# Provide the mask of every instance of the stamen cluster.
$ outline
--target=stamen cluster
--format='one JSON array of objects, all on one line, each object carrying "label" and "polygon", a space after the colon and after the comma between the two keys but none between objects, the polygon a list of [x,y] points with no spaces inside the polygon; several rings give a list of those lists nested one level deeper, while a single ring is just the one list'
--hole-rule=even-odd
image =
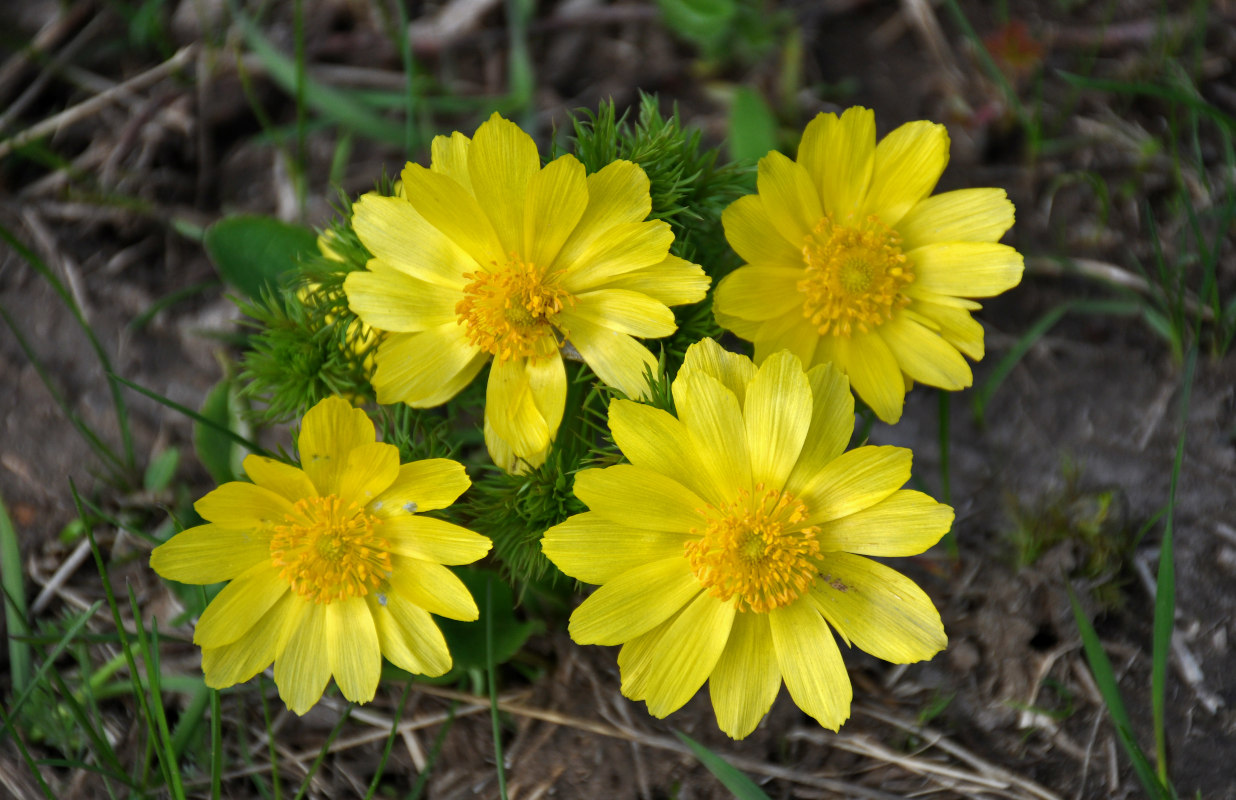
[{"label": "stamen cluster", "polygon": [[389,542],[375,531],[382,521],[367,513],[355,501],[345,505],[337,495],[301,499],[295,504],[293,513],[286,516],[286,523],[275,525],[270,544],[271,559],[294,591],[313,602],[325,604],[354,597],[362,597],[379,588],[392,572]]},{"label": "stamen cluster", "polygon": [[490,271],[467,273],[463,276],[471,282],[464,289],[464,298],[457,303],[455,310],[460,323],[466,326],[469,341],[500,360],[551,355],[559,346],[551,324],[553,317],[575,298],[554,283],[554,274],[547,275],[536,265],[524,261],[512,252],[505,264]]}]

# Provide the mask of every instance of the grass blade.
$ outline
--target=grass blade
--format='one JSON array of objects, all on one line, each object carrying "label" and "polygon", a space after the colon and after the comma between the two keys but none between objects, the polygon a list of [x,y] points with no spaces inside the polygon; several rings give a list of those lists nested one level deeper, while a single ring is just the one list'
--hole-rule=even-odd
[{"label": "grass blade", "polygon": [[493,579],[491,575],[486,578],[485,609],[486,668],[487,672],[493,740],[499,792],[502,800],[507,800],[506,778],[502,752],[500,722],[497,697],[493,639],[492,585]]},{"label": "grass blade", "polygon": [[113,376],[123,385],[165,406],[182,414],[200,424],[214,430],[238,444],[248,449],[255,454],[267,457],[274,457],[258,444],[211,419],[187,407],[177,403],[159,394],[119,376]]},{"label": "grass blade", "polygon": [[30,645],[21,638],[30,635],[27,618],[23,570],[17,533],[13,525],[2,497],[0,497],[0,586],[4,587],[6,627],[9,638],[8,647],[10,663],[11,690],[15,694],[23,693],[30,684],[33,660]]},{"label": "grass blade", "polygon": [[683,733],[675,730],[675,735],[689,748],[697,758],[723,785],[738,800],[770,800],[770,798],[743,773],[712,751]]}]

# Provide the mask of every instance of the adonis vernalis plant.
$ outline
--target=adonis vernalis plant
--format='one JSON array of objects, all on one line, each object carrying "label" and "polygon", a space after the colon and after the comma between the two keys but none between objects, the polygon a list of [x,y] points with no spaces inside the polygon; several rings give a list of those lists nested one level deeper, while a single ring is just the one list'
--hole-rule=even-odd
[{"label": "adonis vernalis plant", "polygon": [[462,620],[478,619],[478,607],[461,581],[443,565],[472,563],[490,551],[490,539],[447,522],[420,514],[449,506],[471,485],[462,465],[446,459],[429,459],[400,465],[397,447],[376,441],[374,426],[365,413],[339,398],[326,398],[305,414],[298,440],[301,468],[255,455],[246,457],[243,468],[254,483],[227,482],[194,504],[207,524],[183,531],[152,552],[151,567],[165,578],[195,585],[231,581],[211,602],[196,625],[193,641],[202,648],[202,665],[208,686],[221,689],[247,680],[273,663],[278,692],[290,709],[302,715],[318,701],[332,675],[346,699],[363,704],[374,697],[383,657],[408,672],[442,676],[453,664],[447,645],[431,614]]},{"label": "adonis vernalis plant", "polygon": [[866,556],[915,556],[935,544],[951,526],[953,510],[919,492],[901,489],[910,477],[911,453],[904,448],[865,446],[845,452],[854,427],[854,402],[846,378],[830,365],[804,370],[798,357],[785,350],[769,355],[760,367],[706,339],[692,346],[671,388],[677,415],[633,401],[615,400],[609,408],[609,427],[628,464],[582,471],[576,476],[575,493],[589,509],[548,530],[543,540],[544,553],[567,575],[601,586],[572,613],[569,633],[580,644],[623,645],[618,658],[624,695],[646,702],[651,714],[662,718],[685,704],[707,680],[719,726],[736,739],[749,734],[770,708],[784,680],[795,703],[825,727],[836,729],[849,717],[852,689],[833,633],[876,656],[899,664],[928,659],[945,647],[946,639],[938,612],[926,594],[908,578]]},{"label": "adonis vernalis plant", "polygon": [[904,124],[876,144],[874,114],[857,106],[840,115],[819,114],[805,129],[796,161],[774,151],[759,161],[757,193],[736,200],[723,214],[724,231],[732,247],[747,263],[718,283],[713,304],[719,325],[754,343],[756,363],[785,348],[808,366],[831,363],[847,375],[856,393],[883,420],[892,424],[900,418],[908,385],[915,381],[953,391],[972,385],[972,374],[963,354],[977,360],[984,355],[983,329],[970,313],[981,306],[969,298],[992,297],[1020,283],[1024,261],[1015,249],[997,242],[1014,222],[1014,209],[1001,188],[963,189],[929,197],[948,162],[949,139],[944,126],[923,121]]},{"label": "adonis vernalis plant", "polygon": [[400,196],[365,195],[354,205],[353,228],[373,257],[366,269],[349,274],[344,284],[350,307],[367,325],[387,333],[378,346],[373,384],[379,403],[405,403],[422,409],[450,401],[489,363],[483,431],[493,461],[510,472],[542,465],[563,417],[568,383],[561,351],[567,342],[603,382],[634,398],[644,394],[647,371],[657,369],[657,358],[633,337],[658,338],[677,329],[671,306],[703,300],[710,281],[700,267],[668,253],[674,237],[666,222],[647,219],[651,206],[648,177],[637,164],[618,160],[588,176],[577,158],[567,154],[542,167],[535,142],[515,125],[495,114],[470,139],[461,133],[433,140],[431,167],[409,164],[403,172]]}]

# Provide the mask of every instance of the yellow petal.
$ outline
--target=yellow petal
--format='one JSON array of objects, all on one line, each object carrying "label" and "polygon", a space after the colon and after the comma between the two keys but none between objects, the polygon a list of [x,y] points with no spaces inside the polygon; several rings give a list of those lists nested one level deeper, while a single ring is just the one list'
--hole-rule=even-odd
[{"label": "yellow petal", "polygon": [[492,543],[488,538],[464,528],[445,521],[423,516],[406,514],[385,519],[379,531],[381,536],[390,542],[390,552],[437,563],[455,565],[471,563],[481,558],[490,550]]},{"label": "yellow petal", "polygon": [[733,333],[740,338],[750,341],[754,341],[765,324],[763,321],[749,321],[717,311],[714,303],[713,311],[718,326]]},{"label": "yellow petal", "polygon": [[973,188],[947,192],[925,198],[912,207],[895,227],[902,237],[902,250],[911,250],[927,244],[959,241],[982,242],[997,242],[1013,224],[1015,213],[1013,205],[1007,198],[1005,190],[997,188]]},{"label": "yellow petal", "polygon": [[841,218],[856,210],[867,191],[872,175],[875,153],[875,120],[872,110],[860,107],[850,107],[839,118],[834,114],[820,114],[807,125],[799,149],[797,159],[804,167],[814,183],[819,189],[824,210]]},{"label": "yellow petal", "polygon": [[973,381],[970,367],[955,347],[940,336],[914,320],[904,313],[898,313],[876,330],[895,357],[901,370],[913,380],[932,386],[954,391],[970,386]]},{"label": "yellow petal", "polygon": [[775,609],[768,615],[772,640],[780,670],[793,701],[823,727],[836,731],[849,716],[852,697],[852,688],[834,636],[807,595],[790,605]]},{"label": "yellow petal", "polygon": [[703,523],[700,511],[706,504],[696,494],[667,476],[642,467],[632,464],[583,470],[575,475],[574,493],[592,511],[602,517],[643,529],[676,532],[684,532]]},{"label": "yellow petal", "polygon": [[352,702],[365,703],[373,699],[380,677],[382,656],[374,620],[364,599],[359,596],[326,604],[325,641],[331,672],[344,697]]},{"label": "yellow petal", "polygon": [[287,581],[281,578],[276,567],[268,560],[253,566],[223,588],[210,603],[200,617],[194,633],[194,643],[203,648],[219,647],[236,641],[254,626],[281,597],[290,591]]},{"label": "yellow petal", "polygon": [[457,620],[470,621],[478,618],[479,612],[473,599],[467,588],[454,573],[442,565],[417,559],[394,555],[392,559],[393,569],[390,579],[391,591],[431,613]]},{"label": "yellow petal", "polygon": [[461,132],[455,131],[448,137],[443,135],[435,136],[431,144],[431,170],[450,177],[474,195],[468,168],[468,154],[472,140]]},{"label": "yellow petal", "polygon": [[203,519],[231,529],[255,529],[282,522],[293,512],[293,504],[285,497],[269,489],[242,482],[228,482],[210,492],[195,503],[194,508]]},{"label": "yellow petal", "polygon": [[280,696],[291,711],[299,715],[305,714],[321,697],[331,675],[330,655],[324,645],[327,641],[327,605],[312,603],[304,603],[301,617],[295,621],[285,648],[275,661],[274,676]]},{"label": "yellow petal", "polygon": [[629,272],[653,266],[665,261],[674,236],[667,223],[658,220],[653,221],[617,224],[612,226],[598,237],[578,258],[566,264],[562,285],[568,291],[576,294],[600,287],[616,277]]},{"label": "yellow petal", "polygon": [[729,639],[709,679],[709,689],[718,725],[726,734],[735,739],[742,739],[752,732],[771,707],[781,686],[781,674],[778,667],[767,615],[759,614],[737,613],[734,618]]},{"label": "yellow petal", "polygon": [[807,374],[813,398],[811,422],[803,449],[786,484],[787,489],[795,494],[844,451],[853,433],[854,423],[854,402],[846,377],[830,363],[812,368]]},{"label": "yellow petal", "polygon": [[355,448],[348,453],[346,465],[340,479],[337,493],[345,505],[350,502],[355,502],[363,508],[394,483],[399,473],[399,450],[393,445],[375,442]]},{"label": "yellow petal", "polygon": [[758,161],[757,188],[767,214],[777,232],[791,244],[801,246],[808,235],[824,216],[818,193],[805,168],[779,152],[773,151]]},{"label": "yellow petal", "polygon": [[909,663],[929,659],[945,647],[947,640],[939,614],[928,596],[910,579],[884,565],[864,557],[837,552],[821,558],[823,578],[812,586],[809,596],[821,612],[843,637],[874,656],[895,663]]},{"label": "yellow petal", "polygon": [[561,423],[564,412],[567,390],[565,366],[561,357],[557,352],[547,357],[527,359],[525,366],[529,387],[535,405],[550,432],[549,439],[553,439]]},{"label": "yellow petal", "polygon": [[514,452],[519,456],[540,452],[548,446],[552,433],[545,418],[537,407],[530,384],[526,357],[507,360],[495,360],[490,370],[486,396],[485,417],[493,427],[496,434],[509,443]]},{"label": "yellow petal", "polygon": [[407,200],[429,225],[439,231],[478,264],[503,263],[510,253],[504,247],[488,217],[472,193],[451,178],[415,164],[408,164],[402,173],[402,177]]},{"label": "yellow petal", "polygon": [[720,281],[714,294],[714,307],[718,313],[753,320],[779,319],[789,315],[802,316],[803,295],[798,290],[798,282],[803,278],[804,270],[800,267],[775,267],[760,265],[739,267]]},{"label": "yellow petal", "polygon": [[676,378],[672,386],[673,395],[679,419],[686,425],[693,449],[697,454],[712,485],[729,488],[728,495],[733,496],[739,490],[751,490],[751,464],[745,425],[736,395],[717,380],[700,372],[692,372]]},{"label": "yellow petal", "polygon": [[384,262],[372,261],[370,270],[354,271],[346,276],[344,286],[350,308],[364,323],[380,330],[395,332],[418,332],[456,321],[455,305],[461,296],[459,288],[438,286],[386,267],[375,269]]},{"label": "yellow petal", "polygon": [[561,270],[576,262],[593,243],[615,225],[638,222],[645,219],[651,210],[650,183],[643,169],[632,162],[619,160],[586,177],[588,200],[586,209],[551,266],[553,270]]},{"label": "yellow petal", "polygon": [[255,484],[283,496],[293,504],[303,498],[317,496],[316,487],[302,469],[293,465],[255,454],[249,454],[243,461],[244,471]]},{"label": "yellow petal", "polygon": [[[711,503],[718,505],[726,501],[729,487],[719,487],[710,483],[694,451],[686,428],[677,418],[665,411],[646,405],[625,400],[611,401],[609,412],[609,425],[614,441],[627,459],[632,464],[669,478]],[[687,363],[691,362],[691,352],[699,345],[692,345],[687,354]]]},{"label": "yellow petal", "polygon": [[782,350],[787,350],[797,357],[805,365],[818,361],[817,352],[819,348],[820,336],[816,327],[803,317],[798,309],[789,312],[782,316],[764,321],[754,336],[754,356],[756,363],[762,363],[771,355]]},{"label": "yellow petal", "polygon": [[938,542],[951,527],[954,517],[953,509],[920,492],[909,490],[897,490],[883,500],[867,508],[823,524],[817,539],[823,551],[843,551],[872,556],[910,556],[922,553]]},{"label": "yellow petal", "polygon": [[473,380],[489,358],[488,353],[475,347],[467,341],[465,328],[452,323],[416,334],[396,334],[386,337],[379,346],[376,358],[377,367],[372,380],[379,403],[388,404],[402,402],[417,408],[425,408],[440,405],[453,397]]},{"label": "yellow petal", "polygon": [[789,351],[781,351],[764,362],[749,387],[743,409],[747,440],[749,444],[752,481],[780,491],[802,451],[812,417],[812,393],[801,363]]},{"label": "yellow petal", "polygon": [[880,141],[876,148],[874,167],[869,191],[860,208],[860,218],[872,214],[877,215],[884,224],[895,227],[905,214],[917,203],[931,193],[948,162],[949,138],[945,126],[925,121],[917,121],[902,125]]},{"label": "yellow petal", "polygon": [[392,593],[388,595],[369,595],[365,598],[373,617],[383,656],[397,667],[409,672],[434,677],[444,674],[452,667],[452,661],[445,639],[428,612]]},{"label": "yellow petal", "polygon": [[150,566],[163,578],[189,584],[205,585],[233,579],[259,563],[270,560],[270,533],[259,529],[234,530],[215,524],[207,524],[184,530],[153,550],[150,557]]},{"label": "yellow petal", "polygon": [[471,483],[462,464],[448,459],[437,458],[417,461],[401,465],[394,482],[371,503],[368,510],[380,517],[441,509],[449,506],[470,487]]},{"label": "yellow petal", "polygon": [[297,599],[290,592],[280,598],[246,633],[232,643],[214,648],[203,648],[201,657],[206,686],[211,688],[222,689],[247,681],[271,665],[278,655],[284,643],[282,635],[289,610]]},{"label": "yellow petal", "polygon": [[647,394],[648,384],[645,376],[648,371],[655,375],[660,370],[657,360],[647,348],[628,335],[594,324],[584,318],[572,317],[569,322],[568,338],[587,364],[602,382],[617,389],[630,398],[641,398]]},{"label": "yellow petal", "polygon": [[909,449],[887,446],[862,446],[844,453],[832,461],[803,488],[803,499],[808,503],[809,513],[805,525],[813,525],[847,516],[872,506],[889,496],[909,480],[911,468],[912,454]]},{"label": "yellow petal", "polygon": [[667,336],[677,330],[673,312],[664,304],[642,293],[626,290],[605,288],[575,295],[575,303],[557,315],[561,329],[572,331],[577,320],[583,320],[591,326],[645,338],[657,338]]},{"label": "yellow petal", "polygon": [[370,193],[361,197],[353,206],[352,225],[362,243],[378,260],[409,276],[434,285],[461,290],[466,284],[464,274],[477,269],[477,261],[440,230],[432,225],[404,198],[382,196]]},{"label": "yellow petal", "polygon": [[1023,257],[1016,250],[1005,245],[989,243],[970,243],[963,242],[927,245],[908,252],[907,257],[914,266],[916,278],[915,284],[922,290],[962,297],[987,297],[994,296],[1015,286],[1020,282],[1024,267]]},{"label": "yellow petal", "polygon": [[584,166],[575,157],[568,154],[560,157],[536,173],[530,180],[524,216],[524,253],[532,263],[543,266],[551,265],[557,257],[563,245],[574,230],[587,207],[588,193]]},{"label": "yellow petal", "polygon": [[603,284],[607,288],[628,290],[643,293],[668,306],[695,303],[704,299],[711,281],[700,266],[669,254],[662,263],[616,276]]},{"label": "yellow petal", "polygon": [[727,207],[721,216],[726,239],[737,254],[747,263],[757,263],[775,267],[792,268],[803,266],[801,242],[790,242],[778,233],[762,199],[759,195],[749,195],[740,198]]},{"label": "yellow petal", "polygon": [[889,347],[876,332],[864,334],[855,333],[850,337],[821,337],[817,360],[830,360],[848,375],[853,390],[884,422],[892,424],[898,421],[903,410],[906,387],[899,364]]},{"label": "yellow petal", "polygon": [[509,474],[526,474],[530,469],[534,469],[543,464],[548,452],[548,447],[543,451],[518,457],[508,443],[496,434],[487,415],[483,422],[483,436],[487,449],[494,464]]},{"label": "yellow petal", "polygon": [[645,699],[650,714],[661,719],[676,710],[692,698],[713,671],[728,640],[735,612],[733,603],[723,603],[707,593],[701,593],[670,622],[659,629],[629,642],[620,652],[619,659],[623,694],[633,699]]},{"label": "yellow petal", "polygon": [[628,524],[607,518],[593,512],[572,515],[565,521],[547,530],[542,539],[542,551],[564,573],[586,583],[603,584],[615,579],[621,574],[649,563],[683,556],[685,543],[693,538],[684,532],[651,531],[632,527]]},{"label": "yellow petal", "polygon": [[691,345],[687,348],[680,374],[699,371],[716,379],[736,395],[740,405],[745,404],[748,385],[755,377],[757,369],[751,359],[724,349],[714,339],[706,338]]},{"label": "yellow petal", "polygon": [[918,301],[911,308],[938,326],[941,336],[960,351],[974,360],[981,360],[985,354],[984,337],[984,330],[980,322],[974,319],[968,310],[928,302]]},{"label": "yellow petal", "polygon": [[618,645],[644,633],[671,617],[702,591],[685,558],[680,554],[670,558],[643,564],[620,574],[600,587],[572,613],[569,624],[569,633],[577,644]]},{"label": "yellow petal", "polygon": [[348,454],[356,448],[375,443],[376,436],[374,426],[364,411],[352,407],[350,403],[338,397],[328,397],[305,413],[298,439],[298,449],[303,469],[323,496],[339,494],[349,463]]},{"label": "yellow petal", "polygon": [[473,189],[501,242],[504,253],[518,252],[523,253],[524,213],[531,180],[540,168],[540,160],[536,145],[530,137],[516,125],[495,113],[477,129],[468,152],[468,167]]}]

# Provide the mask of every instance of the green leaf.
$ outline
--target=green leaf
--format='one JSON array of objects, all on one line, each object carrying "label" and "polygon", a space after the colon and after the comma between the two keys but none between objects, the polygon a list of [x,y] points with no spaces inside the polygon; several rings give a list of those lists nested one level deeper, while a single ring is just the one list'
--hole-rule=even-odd
[{"label": "green leaf", "polygon": [[147,491],[157,492],[167,488],[174,477],[180,460],[180,450],[175,447],[170,447],[160,453],[149,461],[145,474],[143,485]]},{"label": "green leaf", "polygon": [[236,389],[230,380],[224,379],[215,385],[208,394],[201,410],[201,416],[215,425],[194,422],[194,446],[199,459],[218,485],[233,480],[241,473],[241,464],[248,451],[224,431],[236,431],[241,437],[247,433],[246,426],[240,412]]},{"label": "green leaf", "polygon": [[[542,626],[538,621],[520,621],[514,614],[514,598],[511,588],[492,571],[466,567],[453,570],[481,605],[484,601],[487,583],[491,583],[491,598],[493,643],[492,664],[502,664],[516,654],[530,635]],[[472,669],[485,670],[488,662],[485,619],[467,622],[438,618],[438,623],[448,644],[454,663],[453,674]]]},{"label": "green leaf", "polygon": [[739,87],[735,93],[730,111],[729,126],[729,149],[732,159],[736,161],[754,162],[777,148],[777,121],[771,109],[759,93],[747,87]]},{"label": "green leaf", "polygon": [[33,660],[30,645],[17,637],[29,636],[22,559],[16,530],[9,516],[2,498],[0,498],[0,582],[5,596],[0,602],[4,603],[8,643],[11,686],[14,694],[22,693],[30,686]]},{"label": "green leaf", "polygon": [[270,291],[276,289],[283,274],[298,269],[303,256],[317,252],[317,237],[309,228],[290,224],[270,217],[254,215],[239,215],[222,219],[207,229],[204,242],[208,254],[224,280],[252,299],[259,299],[263,290]]},{"label": "green leaf", "polygon": [[675,730],[675,735],[688,746],[704,766],[739,800],[770,800],[770,798],[744,774],[715,753],[683,733]]},{"label": "green leaf", "polygon": [[676,34],[695,43],[703,49],[708,50],[717,45],[725,35],[738,10],[737,0],[656,0],[665,20],[666,27]]}]

